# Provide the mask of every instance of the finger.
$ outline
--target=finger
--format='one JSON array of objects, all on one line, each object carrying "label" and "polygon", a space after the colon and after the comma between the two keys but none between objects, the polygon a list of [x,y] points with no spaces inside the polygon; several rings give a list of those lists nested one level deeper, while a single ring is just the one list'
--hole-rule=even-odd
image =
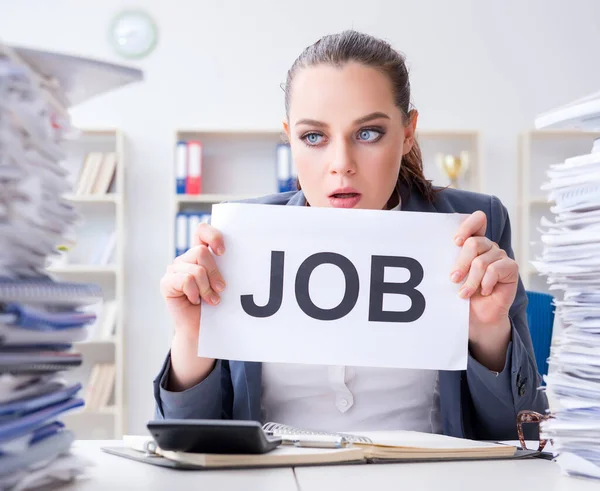
[{"label": "finger", "polygon": [[166,298],[175,298],[183,296],[186,296],[191,303],[197,305],[200,303],[200,297],[199,292],[195,278],[191,274],[183,272],[175,272],[165,275],[161,281],[161,294]]},{"label": "finger", "polygon": [[215,305],[219,303],[220,299],[219,295],[214,291],[210,283],[207,271],[204,265],[200,265],[181,262],[172,265],[171,269],[175,274],[180,273],[184,273],[190,275],[195,281],[200,298],[206,302]]},{"label": "finger", "polygon": [[474,236],[484,236],[487,228],[487,217],[485,213],[479,210],[478,210],[466,218],[461,224],[458,229],[454,239],[457,246],[462,246],[469,237]]},{"label": "finger", "polygon": [[498,283],[512,283],[518,281],[518,264],[513,260],[507,256],[489,265],[481,282],[481,294],[485,296],[492,294],[495,287]]},{"label": "finger", "polygon": [[465,242],[460,252],[454,267],[451,273],[451,280],[456,283],[462,281],[466,276],[470,269],[475,258],[485,253],[494,247],[494,243],[485,237],[469,237]]},{"label": "finger", "polygon": [[192,242],[192,246],[203,245],[209,246],[215,254],[222,255],[225,250],[224,240],[221,232],[207,223],[200,223],[196,228]]},{"label": "finger", "polygon": [[198,245],[193,247],[177,258],[175,260],[173,264],[185,263],[201,265],[205,268],[212,288],[217,292],[222,292],[225,288],[226,284],[218,268],[211,252],[206,245]]},{"label": "finger", "polygon": [[504,258],[505,254],[499,248],[493,247],[486,252],[478,256],[472,261],[468,276],[464,284],[459,291],[459,295],[463,298],[468,298],[474,294],[479,288],[488,268],[493,264]]}]

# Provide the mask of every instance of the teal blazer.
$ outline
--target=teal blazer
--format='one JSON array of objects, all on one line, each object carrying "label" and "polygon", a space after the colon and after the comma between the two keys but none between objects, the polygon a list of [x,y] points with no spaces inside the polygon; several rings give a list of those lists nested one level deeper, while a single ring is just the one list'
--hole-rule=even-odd
[{"label": "teal blazer", "polygon": [[[526,318],[527,296],[520,279],[517,294],[509,313],[512,329],[512,338],[507,352],[505,366],[501,373],[490,371],[469,355],[467,369],[463,371],[439,371],[440,401],[444,434],[470,439],[517,440],[516,417],[518,412],[527,409],[544,413],[548,406],[547,398],[539,388],[541,384]],[[228,419],[264,421],[261,412],[261,364],[256,362],[218,360],[209,376],[197,385],[181,392],[167,391],[170,366],[170,354],[168,353],[160,371],[153,382],[156,419]],[[470,214],[480,209],[487,214],[487,237],[498,244],[512,259],[511,230],[507,210],[497,197],[454,189],[437,189],[434,202],[429,202],[416,190],[401,186],[401,210],[406,212],[457,213]],[[301,190],[254,199],[249,202],[287,206],[303,206],[306,202]],[[537,429],[525,424],[526,438],[537,438]]]}]

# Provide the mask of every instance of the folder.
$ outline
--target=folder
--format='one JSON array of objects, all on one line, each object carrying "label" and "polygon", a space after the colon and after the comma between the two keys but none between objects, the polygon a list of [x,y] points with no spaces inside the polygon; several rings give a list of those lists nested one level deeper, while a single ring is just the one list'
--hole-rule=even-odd
[{"label": "folder", "polygon": [[188,150],[186,141],[178,141],[175,148],[175,170],[176,190],[176,194],[186,194],[187,161]]},{"label": "folder", "polygon": [[80,383],[75,383],[69,387],[40,395],[27,397],[13,401],[0,404],[0,420],[10,417],[18,417],[65,401],[76,395],[82,387]]},{"label": "folder", "polygon": [[278,192],[285,192],[290,190],[290,182],[292,178],[291,169],[291,150],[288,144],[282,144],[277,144],[276,151],[276,169]]},{"label": "folder", "polygon": [[196,213],[190,213],[188,217],[188,226],[186,246],[186,250],[193,246],[193,241],[196,230],[198,226],[201,222],[201,215]]},{"label": "folder", "polygon": [[175,230],[175,257],[179,256],[186,252],[188,244],[188,214],[181,212],[176,215]]},{"label": "folder", "polygon": [[186,187],[186,194],[200,194],[202,187],[202,145],[200,141],[194,140],[187,142],[188,150],[187,168]]}]

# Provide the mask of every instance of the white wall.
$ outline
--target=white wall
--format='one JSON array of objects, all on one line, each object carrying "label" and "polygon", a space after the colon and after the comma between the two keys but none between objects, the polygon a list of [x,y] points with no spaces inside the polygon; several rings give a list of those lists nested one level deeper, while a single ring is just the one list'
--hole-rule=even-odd
[{"label": "white wall", "polygon": [[[411,69],[414,101],[421,114],[421,127],[481,129],[484,136],[486,191],[500,196],[512,213],[516,213],[516,165],[518,132],[530,128],[537,113],[599,89],[600,67],[598,60],[600,2],[593,0],[547,0],[488,2],[477,0],[433,1],[371,0],[299,1],[263,0],[247,1],[150,0],[137,2],[156,18],[161,36],[155,53],[139,63],[146,76],[145,82],[90,102],[74,110],[74,123],[86,127],[118,126],[125,131],[129,140],[130,165],[127,171],[127,223],[128,243],[127,286],[128,316],[126,325],[128,432],[142,432],[153,407],[151,384],[169,344],[170,327],[157,287],[168,257],[172,151],[175,128],[278,126],[283,114],[281,83],[298,52],[322,35],[351,27],[386,38],[407,55]],[[136,5],[123,1],[83,2],[79,0],[0,0],[0,40],[116,60],[105,38],[110,19],[120,9]]]}]

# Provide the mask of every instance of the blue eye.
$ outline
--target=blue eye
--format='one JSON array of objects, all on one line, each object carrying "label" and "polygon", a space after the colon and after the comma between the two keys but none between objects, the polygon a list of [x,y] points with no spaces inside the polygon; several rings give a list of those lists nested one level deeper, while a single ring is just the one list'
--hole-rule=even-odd
[{"label": "blue eye", "polygon": [[318,145],[323,137],[323,136],[317,133],[309,133],[305,135],[304,134],[303,140],[309,145]]},{"label": "blue eye", "polygon": [[361,129],[358,134],[359,140],[367,142],[372,142],[376,141],[380,137],[382,133],[376,130],[372,129]]}]

